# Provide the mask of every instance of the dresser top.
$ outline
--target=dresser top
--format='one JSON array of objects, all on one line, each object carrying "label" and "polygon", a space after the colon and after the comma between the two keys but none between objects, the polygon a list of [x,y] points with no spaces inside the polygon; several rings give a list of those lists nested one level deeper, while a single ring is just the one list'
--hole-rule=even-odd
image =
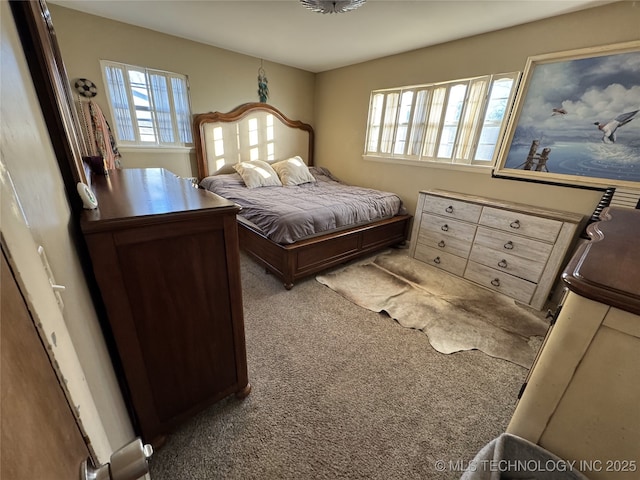
[{"label": "dresser top", "polygon": [[120,222],[128,223],[143,218],[153,222],[154,217],[190,213],[196,215],[214,211],[221,212],[227,210],[237,212],[240,208],[232,202],[205,190],[194,188],[190,180],[181,178],[165,169],[159,168],[146,168],[144,169],[132,169],[110,170],[108,175],[95,175],[92,179],[92,190],[98,202],[98,208],[93,210],[83,210],[81,218],[81,228],[86,233],[102,230],[108,225]]},{"label": "dresser top", "polygon": [[571,259],[562,276],[570,290],[584,297],[640,315],[640,210],[627,208],[609,207],[604,209],[600,216],[601,220],[586,227],[591,241],[581,246]]},{"label": "dresser top", "polygon": [[441,190],[423,190],[419,193],[441,197],[461,200],[495,208],[532,214],[540,217],[578,224],[584,220],[584,216],[576,213],[538,207],[520,203],[482,197],[466,194]]}]

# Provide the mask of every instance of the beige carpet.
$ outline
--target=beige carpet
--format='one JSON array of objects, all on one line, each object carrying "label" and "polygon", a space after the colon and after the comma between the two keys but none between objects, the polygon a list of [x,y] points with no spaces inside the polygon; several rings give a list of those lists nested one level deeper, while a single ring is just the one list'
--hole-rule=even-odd
[{"label": "beige carpet", "polygon": [[491,356],[503,359],[527,368],[531,366],[548,326],[541,313],[519,305],[509,298],[465,281],[407,256],[405,250],[386,252],[367,262],[352,265],[339,270],[317,276],[316,280],[330,288],[357,305],[376,312],[386,312],[402,326],[424,331],[434,349],[445,354],[466,350],[477,349]]},{"label": "beige carpet", "polygon": [[[162,448],[156,450],[150,460],[152,480],[460,480],[463,471],[454,465],[467,465],[485,445],[505,431],[515,408],[517,395],[528,372],[521,366],[474,351],[444,355],[431,348],[423,332],[401,327],[387,316],[358,306],[310,277],[299,280],[291,291],[283,289],[281,280],[241,253],[244,317],[251,394],[242,401],[231,395],[178,426]],[[443,471],[437,467],[443,460],[449,466]]]}]

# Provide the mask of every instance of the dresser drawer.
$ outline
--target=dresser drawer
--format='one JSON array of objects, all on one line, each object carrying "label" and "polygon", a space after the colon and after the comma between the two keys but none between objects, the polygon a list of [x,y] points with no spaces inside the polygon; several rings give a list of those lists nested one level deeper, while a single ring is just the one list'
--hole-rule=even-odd
[{"label": "dresser drawer", "polygon": [[546,261],[537,261],[524,258],[494,250],[474,243],[469,259],[470,260],[478,263],[535,283],[538,282],[546,264]]},{"label": "dresser drawer", "polygon": [[448,271],[473,283],[482,285],[529,305],[538,310],[543,309],[557,280],[559,270],[584,218],[579,214],[447,191],[420,191],[413,225],[410,256]]},{"label": "dresser drawer", "polygon": [[484,206],[480,219],[480,224],[505,231],[554,243],[562,226],[563,222],[507,210]]},{"label": "dresser drawer", "polygon": [[440,251],[434,248],[423,245],[418,245],[415,254],[415,258],[423,262],[447,271],[458,276],[462,276],[464,272],[467,261],[466,258],[459,257],[455,255]]},{"label": "dresser drawer", "polygon": [[530,301],[536,289],[536,284],[527,281],[482,265],[471,261],[469,261],[464,274],[464,278],[472,281],[504,294],[521,302],[528,304]]},{"label": "dresser drawer", "polygon": [[463,222],[426,213],[423,213],[422,216],[418,238],[419,243],[459,256],[466,258],[469,254],[476,230],[476,225]]},{"label": "dresser drawer", "polygon": [[477,223],[482,210],[482,206],[477,204],[467,202],[454,199],[435,196],[427,196],[423,209],[424,211],[447,217],[461,220],[473,223]]},{"label": "dresser drawer", "polygon": [[529,238],[524,237],[507,232],[500,231],[479,226],[474,241],[474,245],[478,245],[500,252],[513,255],[545,264],[553,248],[552,244]]}]

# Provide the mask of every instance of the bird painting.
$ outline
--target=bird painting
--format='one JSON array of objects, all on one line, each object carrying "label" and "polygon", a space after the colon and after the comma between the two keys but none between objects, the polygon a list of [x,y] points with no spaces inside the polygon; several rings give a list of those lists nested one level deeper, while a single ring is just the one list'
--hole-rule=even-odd
[{"label": "bird painting", "polygon": [[567,111],[563,108],[553,108],[552,111],[552,116],[559,115],[566,115],[567,113]]},{"label": "bird painting", "polygon": [[640,110],[634,110],[636,111],[627,112],[617,116],[616,118],[604,124],[595,121],[594,125],[598,126],[599,130],[603,133],[602,141],[605,143],[615,143],[616,139],[616,133],[617,129],[633,120],[635,116]]}]

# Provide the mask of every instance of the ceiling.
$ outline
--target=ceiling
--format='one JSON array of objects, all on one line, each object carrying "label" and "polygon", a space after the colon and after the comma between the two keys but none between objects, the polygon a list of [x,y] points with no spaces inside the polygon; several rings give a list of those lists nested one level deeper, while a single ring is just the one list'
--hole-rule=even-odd
[{"label": "ceiling", "polygon": [[364,6],[352,12],[325,15],[307,10],[296,0],[77,0],[49,0],[49,2],[69,8],[162,32],[316,73],[428,46],[605,4],[612,0],[369,0]]}]

